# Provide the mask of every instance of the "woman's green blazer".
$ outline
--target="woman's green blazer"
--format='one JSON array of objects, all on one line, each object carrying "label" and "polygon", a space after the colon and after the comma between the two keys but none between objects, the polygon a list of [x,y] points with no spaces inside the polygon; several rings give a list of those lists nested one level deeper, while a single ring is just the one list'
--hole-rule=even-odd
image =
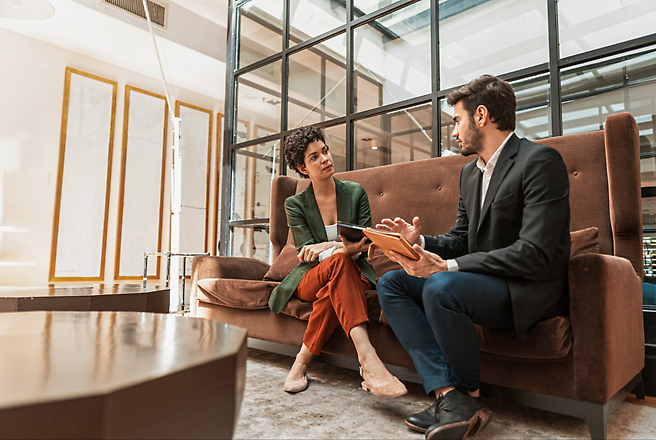
[{"label": "woman's green blazer", "polygon": [[[296,248],[299,252],[306,245],[324,242],[328,241],[324,224],[315,197],[311,183],[304,191],[286,199],[285,206],[288,226],[292,232]],[[337,217],[338,221],[356,224],[363,226],[371,226],[372,222],[368,197],[363,187],[358,183],[347,181],[342,181],[334,178],[336,191]],[[269,302],[269,308],[278,314],[292,296],[306,272],[319,263],[318,259],[312,262],[305,262],[298,264],[272,292]],[[363,275],[374,285],[377,277],[372,267],[367,261],[367,253],[363,252],[356,261]]]}]

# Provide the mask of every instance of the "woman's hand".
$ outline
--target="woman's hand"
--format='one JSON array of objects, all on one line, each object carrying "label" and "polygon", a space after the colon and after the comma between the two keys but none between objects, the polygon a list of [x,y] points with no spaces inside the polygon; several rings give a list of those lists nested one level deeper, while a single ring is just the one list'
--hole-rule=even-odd
[{"label": "woman's hand", "polygon": [[321,242],[323,243],[318,243],[304,246],[298,255],[299,260],[302,262],[308,262],[313,261],[318,258],[319,254],[324,251],[330,248],[337,246],[338,244],[334,242]]},{"label": "woman's hand", "polygon": [[376,224],[375,228],[393,232],[400,233],[411,245],[420,243],[421,227],[419,217],[414,217],[411,225],[403,219],[398,217],[393,220],[387,218],[382,220],[380,224]]},{"label": "woman's hand", "polygon": [[354,255],[358,253],[367,251],[369,247],[370,243],[367,242],[368,238],[365,236],[361,241],[357,242],[351,242],[346,239],[342,234],[340,236],[343,246],[342,248],[338,248],[335,252],[340,252],[345,253],[349,255]]}]

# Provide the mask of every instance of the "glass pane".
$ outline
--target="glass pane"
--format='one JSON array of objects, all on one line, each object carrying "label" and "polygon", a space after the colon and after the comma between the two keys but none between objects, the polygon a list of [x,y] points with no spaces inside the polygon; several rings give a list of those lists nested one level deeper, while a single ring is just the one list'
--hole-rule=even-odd
[{"label": "glass pane", "polygon": [[233,205],[230,218],[234,221],[269,217],[271,184],[272,179],[277,175],[280,155],[279,141],[274,141],[234,150],[233,155],[233,171],[232,194]]},{"label": "glass pane", "polygon": [[518,81],[510,82],[513,88],[517,99],[516,122],[515,132],[518,136],[533,140],[549,137],[550,135],[549,104],[549,85],[548,76],[543,76],[530,78]]},{"label": "glass pane", "polygon": [[[563,80],[569,83],[562,88],[568,92],[564,94],[563,117],[564,134],[578,133],[602,129],[607,117],[612,114],[626,111],[631,113],[638,123],[641,159],[641,177],[643,186],[656,185],[656,138],[654,134],[656,127],[656,72],[647,67],[654,56],[654,52],[625,58],[625,60],[606,66],[593,66],[587,69],[578,69],[563,74]],[[627,85],[622,88],[622,77]],[[626,72],[626,77],[622,73],[617,72]]]},{"label": "glass pane", "polygon": [[563,134],[570,134],[579,133],[603,129],[604,122],[610,114],[627,111],[624,102],[624,92],[622,89],[613,91],[579,99],[565,103],[562,108],[563,114]]},{"label": "glass pane", "polygon": [[594,92],[600,92],[628,85],[633,85],[647,82],[656,79],[656,70],[653,66],[656,62],[656,51],[652,48],[650,49],[630,52],[621,56],[610,57],[584,64],[565,70],[561,76],[561,86],[563,99],[575,99],[579,95]]},{"label": "glass pane", "polygon": [[575,99],[584,96],[589,95],[594,92],[601,92],[611,89],[621,87],[624,83],[623,67],[622,62],[617,62],[610,64],[606,61],[585,64],[572,69],[568,69],[562,72],[561,77],[561,93],[564,101]]},{"label": "glass pane", "polygon": [[[237,114],[236,141],[241,141],[255,139],[280,131],[281,93],[281,61],[276,61],[239,77],[237,91]],[[255,131],[255,125],[260,128]]]},{"label": "glass pane", "polygon": [[558,0],[560,52],[561,58],[643,36],[653,33],[656,20],[656,7],[653,0]]},{"label": "glass pane", "polygon": [[452,135],[455,125],[453,119],[453,107],[449,106],[445,100],[440,101],[441,120],[441,156],[448,156],[458,154],[460,154],[460,148],[458,143]]},{"label": "glass pane", "polygon": [[243,257],[254,258],[271,264],[271,248],[268,230],[268,225],[263,224],[244,227],[236,226],[231,227],[232,232],[231,237],[231,256],[238,257]]},{"label": "glass pane", "polygon": [[272,55],[282,51],[282,32],[283,0],[251,0],[239,8],[240,12],[238,41],[238,67],[241,68]]},{"label": "glass pane", "polygon": [[330,151],[333,158],[333,163],[335,172],[339,172],[346,171],[346,124],[342,124],[336,126],[325,128],[324,132],[326,143],[330,148]]},{"label": "glass pane", "polygon": [[376,11],[393,3],[396,0],[354,0],[353,3],[354,10],[354,14],[356,18],[365,14],[370,13]]},{"label": "glass pane", "polygon": [[290,0],[290,47],[336,28],[345,24],[347,15],[346,11],[345,2],[318,0]]},{"label": "glass pane", "polygon": [[355,168],[359,169],[430,158],[432,154],[432,113],[430,103],[417,106],[361,120],[355,122]]},{"label": "glass pane", "polygon": [[346,78],[345,61],[346,55],[345,34],[341,34],[323,43],[289,56],[289,90],[288,127],[291,129],[339,117],[345,115],[346,101]]},{"label": "glass pane", "polygon": [[355,53],[354,61],[356,96],[356,107],[358,112],[372,108],[426,94],[431,92],[430,10],[430,0],[422,0],[414,4],[355,29],[354,34]]},{"label": "glass pane", "polygon": [[[440,6],[439,38],[440,44],[440,72],[441,88],[446,89],[467,83],[483,74],[491,74],[496,75],[548,62],[548,28],[546,7],[547,2],[543,0],[491,0],[484,2],[446,2]],[[471,5],[463,8],[462,3]]]}]

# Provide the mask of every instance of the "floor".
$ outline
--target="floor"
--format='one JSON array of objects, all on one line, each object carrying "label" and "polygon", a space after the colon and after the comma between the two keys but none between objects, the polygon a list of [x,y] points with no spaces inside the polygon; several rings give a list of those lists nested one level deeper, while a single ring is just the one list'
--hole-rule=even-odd
[{"label": "floor", "polygon": [[[309,368],[310,384],[307,390],[295,395],[286,394],[281,387],[292,361],[291,357],[249,348],[246,390],[234,438],[285,439],[301,439],[340,438],[348,439],[375,438],[395,439],[399,438],[420,440],[424,436],[407,428],[402,421],[407,414],[422,410],[432,403],[419,384],[406,382],[409,392],[406,396],[390,400],[380,400],[361,389],[359,372],[313,361]],[[482,439],[568,438],[590,438],[584,420],[490,400],[486,401],[494,413],[494,418],[488,426],[474,437]],[[627,439],[656,439],[656,408],[645,405],[638,405],[624,402],[608,419],[608,438]]]}]

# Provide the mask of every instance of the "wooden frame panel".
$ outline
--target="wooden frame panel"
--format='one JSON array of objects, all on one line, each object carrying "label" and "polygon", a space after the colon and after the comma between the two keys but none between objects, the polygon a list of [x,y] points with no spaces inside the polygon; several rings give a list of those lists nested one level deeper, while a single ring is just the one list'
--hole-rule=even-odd
[{"label": "wooden frame panel", "polygon": [[[126,175],[130,110],[130,93],[133,92],[142,94],[159,99],[163,100],[164,110],[164,115],[162,139],[162,149],[159,198],[158,228],[156,249],[159,253],[162,248],[162,236],[165,188],[168,118],[168,107],[165,96],[127,85],[125,89],[123,129],[122,138],[122,149],[119,192],[115,261],[114,268],[114,279],[119,280],[138,280],[142,279],[142,275],[120,275],[120,268],[124,215]],[[161,257],[157,256],[156,275],[148,275],[148,279],[160,279],[160,265]]]},{"label": "wooden frame panel", "polygon": [[[61,128],[58,170],[53,221],[49,275],[49,282],[62,281],[104,281],[105,269],[108,219],[113,149],[115,126],[116,106],[118,83],[114,81],[75,69],[67,67],[65,74],[65,81]],[[56,276],[56,265],[60,223],[66,147],[70,105],[71,78],[73,74],[108,84],[112,86],[112,97],[107,162],[102,239],[99,276],[79,277]]]},{"label": "wooden frame panel", "polygon": [[[208,252],[209,226],[209,208],[210,194],[211,174],[210,170],[211,156],[211,151],[213,116],[213,111],[191,104],[180,101],[176,101],[175,106],[175,113],[176,117],[180,117],[180,111],[181,107],[185,107],[208,114],[209,118],[207,145],[206,183],[205,184],[205,208],[204,235],[203,252]],[[169,241],[169,249],[170,247],[170,239]],[[198,250],[194,250],[194,252],[198,252]],[[172,160],[175,161],[175,156]]]}]

